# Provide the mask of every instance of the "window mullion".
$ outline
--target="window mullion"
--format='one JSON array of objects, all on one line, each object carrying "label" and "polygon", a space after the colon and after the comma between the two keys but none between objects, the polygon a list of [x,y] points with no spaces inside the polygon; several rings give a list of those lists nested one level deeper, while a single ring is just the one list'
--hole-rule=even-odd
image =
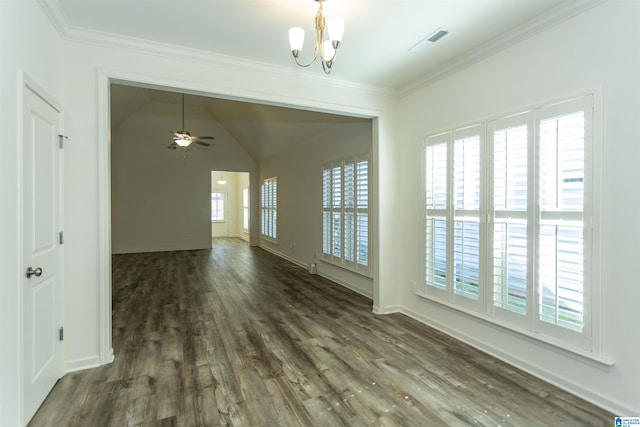
[{"label": "window mullion", "polygon": [[447,166],[446,215],[446,265],[446,296],[448,302],[454,302],[454,279],[455,275],[454,248],[454,199],[453,194],[454,182],[454,138],[450,136],[447,146]]},{"label": "window mullion", "polygon": [[345,209],[345,161],[341,161],[340,164],[341,189],[340,210],[341,214],[340,216],[341,220],[340,227],[340,242],[341,252],[340,263],[344,266],[346,262],[345,257],[345,224],[346,220]]},{"label": "window mullion", "polygon": [[527,214],[528,232],[528,249],[527,306],[527,329],[532,330],[536,330],[535,324],[539,316],[539,286],[537,273],[539,265],[538,247],[540,235],[540,197],[539,178],[540,174],[538,158],[539,154],[539,124],[538,119],[534,120],[534,114],[530,113],[528,121],[529,134],[528,167],[529,170],[527,191],[528,195],[528,210]]}]

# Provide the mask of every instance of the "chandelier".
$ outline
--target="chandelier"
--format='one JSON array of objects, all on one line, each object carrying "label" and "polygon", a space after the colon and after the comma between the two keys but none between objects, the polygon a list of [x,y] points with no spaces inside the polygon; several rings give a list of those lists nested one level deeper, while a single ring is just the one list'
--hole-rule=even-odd
[{"label": "chandelier", "polygon": [[339,17],[334,17],[328,20],[328,39],[325,41],[325,18],[323,14],[323,0],[314,0],[318,2],[318,11],[315,18],[314,52],[312,60],[306,64],[300,62],[299,57],[301,53],[304,42],[304,30],[300,27],[293,27],[289,29],[289,40],[292,53],[295,60],[296,64],[302,67],[307,67],[313,63],[320,56],[323,69],[326,74],[330,74],[333,65],[335,61],[337,50],[341,42],[344,31],[344,20]]}]

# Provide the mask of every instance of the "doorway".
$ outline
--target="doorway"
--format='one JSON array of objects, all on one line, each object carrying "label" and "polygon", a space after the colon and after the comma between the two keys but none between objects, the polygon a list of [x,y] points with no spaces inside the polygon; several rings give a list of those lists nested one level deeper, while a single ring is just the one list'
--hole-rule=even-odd
[{"label": "doorway", "polygon": [[250,174],[246,172],[211,171],[211,235],[212,239],[223,237],[236,237],[249,242],[250,231],[249,227]]}]

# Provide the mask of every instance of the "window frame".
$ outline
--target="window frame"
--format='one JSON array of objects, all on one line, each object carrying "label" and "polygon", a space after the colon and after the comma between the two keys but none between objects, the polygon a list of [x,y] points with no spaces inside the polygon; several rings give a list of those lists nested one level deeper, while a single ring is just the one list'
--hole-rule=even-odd
[{"label": "window frame", "polygon": [[[321,173],[321,190],[322,194],[321,211],[321,237],[320,260],[367,277],[371,277],[371,163],[369,155],[360,155],[324,164]],[[362,201],[358,187],[361,183],[362,176],[358,166],[366,163],[366,200]],[[360,262],[361,248],[366,245],[366,264]],[[360,234],[363,230],[360,225],[366,216],[366,236],[363,240]],[[347,183],[345,169],[352,169],[352,176],[351,185]],[[350,216],[352,233],[345,233],[347,220]],[[346,193],[352,194],[352,202],[346,201]],[[345,252],[346,247],[352,248],[348,256]],[[336,187],[336,174],[339,174],[339,182]],[[335,228],[337,218],[339,222],[338,229]],[[331,191],[327,194],[327,189]]]},{"label": "window frame", "polygon": [[[427,219],[431,212],[427,205],[427,168],[426,161],[427,147],[439,141],[447,142],[447,205],[445,211],[447,215],[447,287],[443,290],[429,285],[427,281],[427,264],[423,266],[423,280],[417,291],[417,295],[434,301],[565,349],[599,360],[600,350],[599,338],[594,327],[600,315],[594,308],[594,296],[600,289],[598,274],[598,249],[594,243],[598,235],[594,218],[598,217],[598,203],[601,199],[600,193],[595,186],[601,169],[594,161],[594,153],[601,149],[595,137],[596,122],[594,113],[596,93],[587,93],[568,99],[529,109],[521,113],[486,120],[476,125],[483,126],[484,147],[481,147],[481,171],[480,242],[481,294],[478,307],[470,306],[453,297],[452,260],[454,256],[452,249],[452,228],[451,213],[453,209],[453,158],[452,149],[457,131],[470,128],[467,126],[436,133],[423,139],[422,150],[423,250],[423,261],[427,263]],[[540,223],[538,168],[540,136],[539,126],[542,120],[575,111],[584,111],[584,178],[582,214],[583,235],[582,318],[582,333],[542,320],[538,301],[540,297],[540,286],[536,268],[539,258],[538,247],[540,236]],[[527,286],[526,315],[514,314],[493,304],[493,245],[495,220],[493,174],[494,133],[497,125],[513,123],[519,121],[528,125],[527,170],[527,207],[526,211],[527,231],[527,280],[532,280]]]},{"label": "window frame", "polygon": [[249,207],[250,203],[249,199],[250,195],[249,191],[249,187],[244,187],[242,190],[242,199],[243,221],[243,231],[248,233],[249,229],[250,219],[250,214]]},{"label": "window frame", "polygon": [[[226,221],[226,195],[224,191],[211,191],[211,198],[212,196],[211,205],[211,222],[221,223]],[[215,208],[214,210],[214,194],[219,194],[220,198],[216,205],[222,205]],[[221,217],[214,218],[214,211],[220,211]]]},{"label": "window frame", "polygon": [[278,243],[277,236],[278,198],[278,181],[277,176],[269,178],[263,180],[260,197],[261,219],[260,238],[274,243]]}]

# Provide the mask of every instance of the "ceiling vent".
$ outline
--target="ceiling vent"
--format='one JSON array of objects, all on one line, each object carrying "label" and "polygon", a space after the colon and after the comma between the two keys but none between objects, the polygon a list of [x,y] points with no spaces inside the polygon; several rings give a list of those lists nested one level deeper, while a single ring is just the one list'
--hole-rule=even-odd
[{"label": "ceiling vent", "polygon": [[409,51],[414,50],[420,50],[436,42],[445,36],[450,32],[442,27],[436,30],[429,35],[418,42],[408,49]]},{"label": "ceiling vent", "polygon": [[434,43],[449,33],[447,29],[440,28],[426,38],[428,42]]}]

